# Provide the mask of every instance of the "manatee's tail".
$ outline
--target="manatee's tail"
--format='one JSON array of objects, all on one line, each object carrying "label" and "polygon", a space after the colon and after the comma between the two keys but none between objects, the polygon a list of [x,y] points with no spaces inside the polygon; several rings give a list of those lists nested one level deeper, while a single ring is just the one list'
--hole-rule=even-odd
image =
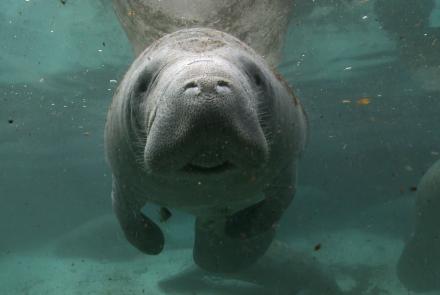
[{"label": "manatee's tail", "polygon": [[194,260],[198,266],[207,271],[215,273],[231,273],[240,271],[252,265],[261,257],[262,257],[269,247],[275,235],[275,230],[271,229],[250,237],[235,238],[230,236],[225,232],[226,224],[226,219],[207,219],[197,218],[196,225],[196,234],[193,254]]}]

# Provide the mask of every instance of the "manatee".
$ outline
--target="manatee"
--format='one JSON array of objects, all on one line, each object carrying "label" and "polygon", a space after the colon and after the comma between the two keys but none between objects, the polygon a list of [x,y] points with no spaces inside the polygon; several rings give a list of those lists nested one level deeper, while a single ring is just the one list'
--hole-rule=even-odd
[{"label": "manatee", "polygon": [[105,131],[105,144],[106,156],[113,175],[112,197],[114,210],[127,240],[143,253],[153,255],[161,252],[164,245],[164,237],[159,224],[140,212],[144,205],[153,204],[170,209],[180,209],[196,216],[194,255],[195,262],[206,271],[227,272],[237,271],[252,264],[266,251],[274,237],[277,223],[295,195],[297,161],[306,143],[307,124],[306,115],[300,102],[280,76],[270,69],[265,60],[246,44],[229,34],[208,28],[193,28],[180,30],[160,38],[139,55],[128,70],[115,93],[108,114]]},{"label": "manatee", "polygon": [[411,237],[406,243],[402,254],[398,262],[397,269],[398,277],[405,287],[416,292],[422,292],[436,290],[440,290],[440,159],[430,168],[422,178],[418,186],[416,203],[415,226],[414,231]]},{"label": "manatee", "polygon": [[172,1],[142,0],[112,0],[117,15],[132,45],[137,56],[154,41],[168,34],[184,28],[203,27],[216,29],[233,35],[249,45],[261,55],[272,65],[277,65],[288,23],[292,5],[292,0],[225,0],[221,1],[213,0],[176,0]]}]

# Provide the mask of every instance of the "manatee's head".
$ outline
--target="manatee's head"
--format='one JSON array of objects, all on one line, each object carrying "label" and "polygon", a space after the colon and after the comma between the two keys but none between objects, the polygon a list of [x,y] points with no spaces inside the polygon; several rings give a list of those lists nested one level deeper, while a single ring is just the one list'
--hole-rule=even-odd
[{"label": "manatee's head", "polygon": [[150,89],[151,98],[155,100],[149,111],[146,129],[147,138],[144,153],[145,166],[152,172],[165,173],[179,171],[186,173],[216,174],[226,172],[231,169],[253,169],[266,163],[268,152],[268,144],[259,121],[254,87],[244,74],[234,63],[220,56],[209,56],[205,57],[190,57],[177,60],[163,68],[157,79],[157,83]]},{"label": "manatee's head", "polygon": [[127,108],[131,121],[131,125],[135,130],[137,156],[147,173],[163,176],[178,175],[182,177],[226,177],[237,174],[251,176],[266,166],[269,159],[271,114],[273,102],[268,75],[269,71],[263,60],[245,45],[230,35],[208,29],[190,29],[176,32],[161,39],[144,51],[135,62],[122,83],[131,83],[128,88],[130,100]]}]

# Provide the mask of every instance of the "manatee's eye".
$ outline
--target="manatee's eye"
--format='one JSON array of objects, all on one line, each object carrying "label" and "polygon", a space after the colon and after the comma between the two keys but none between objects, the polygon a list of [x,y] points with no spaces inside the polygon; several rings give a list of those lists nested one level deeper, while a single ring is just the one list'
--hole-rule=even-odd
[{"label": "manatee's eye", "polygon": [[148,91],[155,81],[158,75],[157,66],[154,64],[152,64],[147,66],[139,76],[136,82],[135,89],[136,93],[140,94],[144,93]]},{"label": "manatee's eye", "polygon": [[142,93],[146,92],[149,88],[151,84],[152,79],[151,78],[151,73],[143,73],[137,82],[137,93]]},{"label": "manatee's eye", "polygon": [[147,91],[149,87],[149,83],[144,81],[140,81],[139,84],[138,91],[139,93],[143,93]]},{"label": "manatee's eye", "polygon": [[243,55],[240,59],[240,60],[246,73],[249,78],[250,82],[254,84],[256,87],[261,88],[265,88],[265,87],[264,75],[261,68],[261,65],[258,65],[255,61],[248,57],[244,56]]},{"label": "manatee's eye", "polygon": [[262,86],[262,80],[259,74],[257,73],[255,73],[253,79],[254,77],[254,81],[257,86]]}]

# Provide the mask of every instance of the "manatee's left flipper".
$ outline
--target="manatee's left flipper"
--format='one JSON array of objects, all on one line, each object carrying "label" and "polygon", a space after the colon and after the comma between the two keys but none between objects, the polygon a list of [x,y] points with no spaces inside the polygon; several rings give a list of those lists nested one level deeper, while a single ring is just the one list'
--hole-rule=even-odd
[{"label": "manatee's left flipper", "polygon": [[282,170],[274,180],[264,191],[265,199],[259,203],[242,210],[229,217],[226,223],[226,231],[227,235],[233,238],[250,238],[277,227],[279,221],[283,213],[291,202],[294,196],[296,188],[296,169],[294,165],[290,165]]},{"label": "manatee's left flipper", "polygon": [[113,208],[126,238],[132,245],[145,254],[154,255],[159,254],[162,250],[164,246],[164,237],[163,233],[156,223],[155,223],[149,218],[142,214],[141,209],[144,204],[138,200],[138,196],[129,188],[113,179],[113,189],[112,194]]},{"label": "manatee's left flipper", "polygon": [[194,260],[198,266],[207,271],[221,273],[230,273],[239,271],[255,263],[266,251],[270,245],[275,235],[275,230],[271,229],[253,237],[238,239],[229,237],[225,232],[226,219],[207,219],[197,218],[196,223],[196,231],[194,249],[193,254]]}]

